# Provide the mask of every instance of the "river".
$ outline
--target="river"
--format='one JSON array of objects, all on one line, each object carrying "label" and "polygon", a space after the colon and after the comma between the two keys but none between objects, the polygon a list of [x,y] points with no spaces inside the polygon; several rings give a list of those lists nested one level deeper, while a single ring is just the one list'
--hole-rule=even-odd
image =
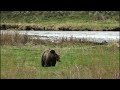
[{"label": "river", "polygon": [[[15,31],[21,34],[25,34],[35,37],[33,38],[40,37],[42,39],[48,39],[53,41],[54,40],[58,40],[62,38],[67,38],[69,39],[70,37],[75,38],[84,38],[88,40],[94,40],[96,42],[104,42],[102,41],[110,42],[114,40],[117,41],[119,41],[120,37],[119,35],[120,35],[119,31],[26,31],[20,30],[22,31]],[[10,30],[1,30],[1,32],[10,32],[14,33],[14,31]]]}]

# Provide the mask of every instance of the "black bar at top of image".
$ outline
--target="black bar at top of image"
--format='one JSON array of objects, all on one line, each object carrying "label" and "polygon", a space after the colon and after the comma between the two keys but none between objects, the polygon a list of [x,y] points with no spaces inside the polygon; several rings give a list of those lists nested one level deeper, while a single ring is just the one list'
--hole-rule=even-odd
[{"label": "black bar at top of image", "polygon": [[101,10],[99,11],[110,11],[108,10],[112,11],[110,10],[115,11],[120,11],[119,6],[119,5],[118,1],[113,0],[115,1],[110,0],[109,2],[104,0],[105,1],[99,0],[100,1],[96,0],[96,1],[91,0],[93,1],[89,0],[91,1],[87,0],[63,0],[65,1],[61,0],[53,0],[55,1],[51,0],[53,1],[49,0],[42,0],[38,1],[34,0],[24,1],[20,0],[14,1],[5,0],[3,1],[2,2],[0,6],[0,9],[3,11],[22,11],[20,10],[25,11],[25,10],[28,11],[26,10],[31,11],[49,11],[47,10],[52,11],[79,11],[77,10],[86,11],[93,11],[93,10],[97,11]]}]

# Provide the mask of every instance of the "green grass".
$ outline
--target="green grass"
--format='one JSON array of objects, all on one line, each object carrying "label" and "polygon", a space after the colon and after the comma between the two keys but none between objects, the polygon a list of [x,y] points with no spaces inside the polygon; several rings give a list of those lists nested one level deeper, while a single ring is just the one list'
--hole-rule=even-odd
[{"label": "green grass", "polygon": [[[104,14],[104,12],[100,13],[99,14],[95,16],[94,14],[90,15],[88,13],[84,14],[85,12],[84,10],[84,13],[78,12],[66,12],[62,12],[63,16],[56,13],[55,12],[52,14],[49,12],[41,14],[37,12],[32,12],[28,14],[25,14],[25,12],[21,14],[18,12],[13,12],[15,11],[11,12],[7,12],[9,13],[2,12],[1,16],[0,14],[1,19],[1,26],[4,31],[4,29],[19,30],[27,30],[29,26],[29,30],[72,30],[80,30],[78,31],[85,30],[91,30],[89,31],[98,30],[112,30],[116,28],[119,28],[119,16],[118,14],[114,14],[114,12],[112,12],[110,13],[114,15]],[[5,25],[6,27],[5,29],[2,25]],[[101,18],[104,17],[104,19]],[[101,15],[103,16],[98,16]],[[13,26],[16,25],[15,27]],[[39,14],[36,14],[37,13]],[[100,18],[102,19],[99,19]]]},{"label": "green grass", "polygon": [[[50,21],[46,22],[42,21],[39,23],[25,23],[27,22],[21,23],[22,22],[14,23],[9,22],[5,23],[6,22],[0,24],[2,25],[6,25],[6,28],[7,29],[9,29],[14,30],[12,29],[19,30],[59,30],[57,31],[62,30],[72,30],[70,31],[77,30],[79,31],[84,30],[88,30],[92,31],[97,30],[97,31],[102,30],[112,30],[119,27],[119,23],[116,21],[110,21],[112,20],[104,21],[96,21],[88,22],[90,21],[85,22],[87,21],[70,20],[64,22],[55,20],[56,21],[52,20],[54,21]],[[29,27],[29,29],[25,28],[28,27]],[[1,28],[4,30],[5,28]]]},{"label": "green grass", "polygon": [[[117,47],[109,47],[105,45],[94,45],[94,47],[91,45],[70,45],[63,47],[57,46],[53,47],[52,45],[44,46],[46,45],[22,46],[13,46],[5,45],[1,47],[1,78],[4,79],[4,78],[7,79],[13,78],[14,79],[114,79],[119,78],[119,51]],[[59,55],[60,53],[61,62],[57,62],[56,66],[54,67],[42,67],[40,62],[42,53],[48,48],[54,49]]]},{"label": "green grass", "polygon": [[[4,79],[12,79],[10,78],[17,79],[101,79],[114,79],[119,78],[119,46],[119,42],[114,42],[110,44],[106,45],[101,45],[91,42],[86,41],[83,37],[83,39],[76,40],[78,39],[73,40],[72,36],[69,40],[63,38],[62,40],[57,43],[51,42],[46,40],[36,39],[32,39],[28,36],[26,35],[22,35],[16,32],[14,34],[6,33],[0,33],[0,37],[1,37],[0,41],[1,45],[1,78]],[[42,67],[41,64],[41,57],[44,51],[50,48],[55,50],[60,56],[61,62],[57,62],[56,66],[54,67]]]}]

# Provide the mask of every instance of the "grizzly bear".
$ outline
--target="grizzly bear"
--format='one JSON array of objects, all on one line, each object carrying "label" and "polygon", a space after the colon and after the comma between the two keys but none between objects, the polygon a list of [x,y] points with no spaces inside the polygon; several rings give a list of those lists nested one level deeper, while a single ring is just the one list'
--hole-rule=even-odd
[{"label": "grizzly bear", "polygon": [[44,52],[42,56],[41,63],[42,66],[45,67],[55,66],[57,60],[58,61],[60,62],[60,56],[57,54],[56,53],[54,50],[48,50]]}]

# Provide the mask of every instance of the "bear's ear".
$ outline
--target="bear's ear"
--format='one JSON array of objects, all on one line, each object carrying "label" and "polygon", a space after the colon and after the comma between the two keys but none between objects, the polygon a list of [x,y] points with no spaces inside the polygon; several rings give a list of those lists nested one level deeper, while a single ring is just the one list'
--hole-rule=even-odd
[{"label": "bear's ear", "polygon": [[51,50],[50,53],[54,54],[56,52],[53,50]]}]

